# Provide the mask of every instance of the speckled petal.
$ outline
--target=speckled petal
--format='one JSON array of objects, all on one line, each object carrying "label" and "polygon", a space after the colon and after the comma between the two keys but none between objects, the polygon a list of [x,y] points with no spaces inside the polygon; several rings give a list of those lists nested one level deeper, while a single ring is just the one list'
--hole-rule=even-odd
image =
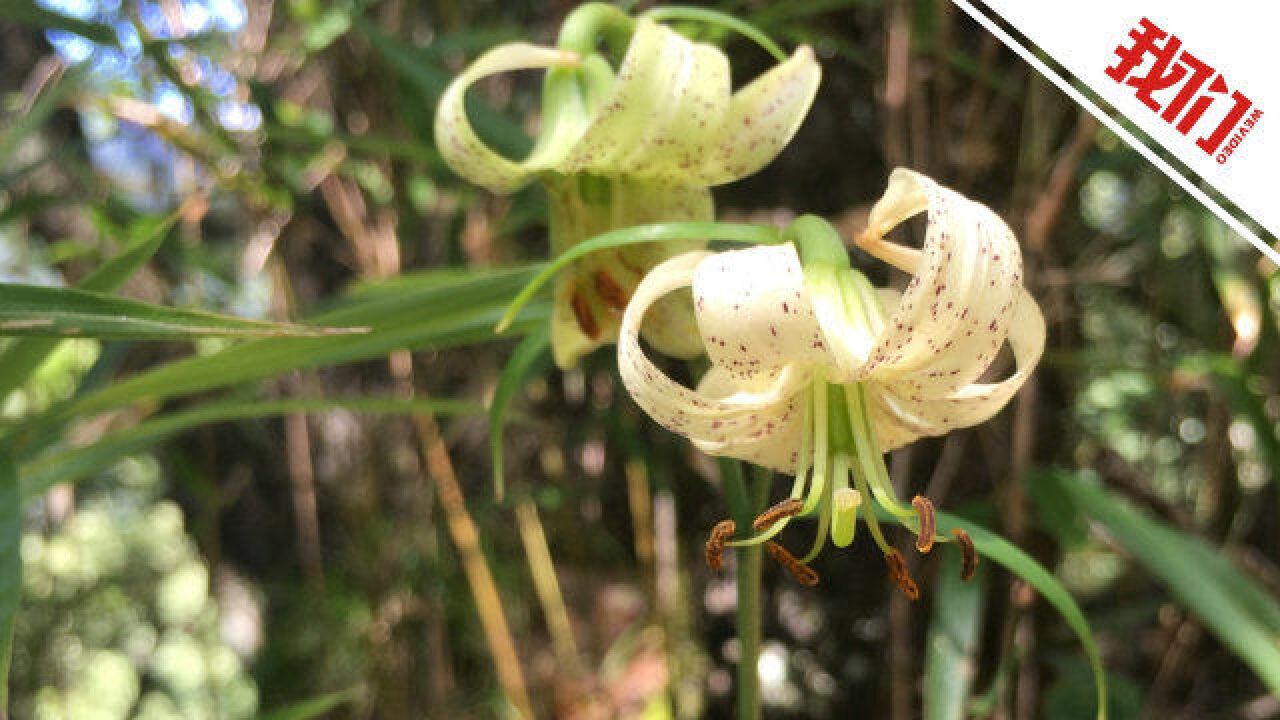
[{"label": "speckled petal", "polygon": [[872,210],[870,224],[877,232],[884,232],[907,217],[928,207],[928,223],[925,242],[921,251],[894,248],[906,258],[904,264],[915,273],[860,374],[881,382],[900,381],[911,386],[907,394],[936,396],[952,393],[977,380],[994,360],[1009,333],[1011,318],[1021,292],[1021,256],[1015,237],[999,217],[986,208],[914,172],[900,169],[893,172],[887,194]]},{"label": "speckled petal", "polygon": [[986,421],[998,413],[1025,382],[1041,357],[1045,340],[1045,324],[1038,306],[1028,292],[1020,288],[1010,323],[1008,341],[1014,355],[1015,371],[1004,380],[993,383],[971,383],[951,392],[929,394],[937,385],[921,387],[900,379],[883,382],[873,379],[866,383],[873,421],[882,450],[887,451],[908,444],[920,437],[941,435],[958,428],[974,426]]},{"label": "speckled petal", "polygon": [[753,174],[774,159],[795,134],[805,118],[815,96],[821,77],[821,70],[809,46],[800,46],[788,60],[772,68],[733,95],[716,146],[708,149],[708,162],[703,166],[702,177],[709,185],[721,184]]},{"label": "speckled petal", "polygon": [[652,364],[639,343],[639,328],[650,306],[662,296],[690,285],[697,265],[708,257],[709,253],[688,253],[668,260],[654,268],[641,282],[626,309],[618,342],[618,362],[620,374],[625,386],[640,407],[657,422],[672,431],[713,447],[723,447],[730,443],[761,439],[785,425],[787,412],[794,412],[791,400],[809,380],[808,373],[794,364],[781,368],[767,388],[754,392],[743,391],[730,384],[708,381],[717,391],[717,397],[681,386]]},{"label": "speckled petal", "polygon": [[[579,141],[558,169],[565,173],[588,172],[610,176],[631,172],[622,161],[633,156],[647,137],[662,131],[662,121],[680,105],[674,92],[691,81],[689,75],[692,42],[650,19],[639,19],[623,60],[611,96],[605,100]],[[644,151],[661,150],[645,145]]]},{"label": "speckled petal", "polygon": [[617,76],[610,99],[606,100],[572,152],[556,169],[562,172],[588,172],[612,176],[624,174],[673,182],[706,185],[723,184],[756,172],[778,154],[799,128],[816,92],[821,70],[806,46],[735,94],[731,94],[730,68],[724,53],[714,46],[690,41],[669,28],[647,19],[640,19]]},{"label": "speckled petal", "polygon": [[[802,401],[803,393],[791,396],[787,402],[770,408],[767,420],[749,433],[742,434],[721,442],[711,442],[693,439],[695,446],[709,455],[731,457],[788,474],[795,474],[804,423]],[[726,371],[713,366],[698,384],[698,392],[706,396],[723,399],[739,392],[740,388]]]},{"label": "speckled petal", "polygon": [[794,363],[825,365],[829,362],[828,353],[811,305],[803,271],[794,247],[789,244],[761,246],[723,252],[710,257],[699,265],[693,276],[694,306],[704,346],[713,366],[720,369],[742,389],[759,391],[770,385],[784,366]]},{"label": "speckled petal", "polygon": [[[497,47],[483,54],[452,81],[440,98],[435,119],[435,137],[438,149],[451,168],[461,176],[494,192],[507,193],[516,189],[537,172],[560,161],[571,145],[565,142],[540,143],[538,149],[524,161],[511,160],[495,152],[476,135],[467,116],[465,98],[467,88],[487,76],[520,70],[572,65],[578,62],[578,56],[572,52],[520,43],[514,43]],[[580,129],[568,128],[569,134],[576,134]],[[575,114],[566,112],[563,117],[572,118]]]}]

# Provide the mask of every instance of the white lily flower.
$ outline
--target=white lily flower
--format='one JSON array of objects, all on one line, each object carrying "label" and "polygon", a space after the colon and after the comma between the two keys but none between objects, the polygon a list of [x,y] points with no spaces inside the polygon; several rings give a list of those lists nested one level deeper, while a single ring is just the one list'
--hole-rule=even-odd
[{"label": "white lily flower", "polygon": [[[848,257],[829,225],[810,217],[806,232],[829,233],[807,257],[804,243],[754,247],[715,254],[700,252],[677,256],[654,268],[638,288],[623,318],[618,354],[621,377],[634,399],[653,418],[709,454],[737,458],[797,476],[785,515],[821,513],[823,535],[829,526],[837,546],[851,542],[859,506],[903,591],[916,592],[898,557],[884,542],[869,503],[860,502],[869,495],[922,534],[916,546],[925,552],[933,543],[932,506],[922,497],[907,506],[895,499],[881,454],[921,438],[980,423],[997,413],[1025,381],[1041,356],[1045,339],[1044,321],[1037,305],[1022,285],[1021,254],[1012,232],[994,212],[914,172],[898,168],[871,213],[862,248],[913,276],[903,293],[875,289],[848,265]],[[651,304],[683,287],[692,287],[697,323],[711,367],[695,389],[685,388],[664,375],[641,350],[637,331]],[[882,236],[904,220],[927,209],[928,225],[923,248],[916,250],[889,243]],[[1016,366],[1006,379],[988,383],[982,379],[1007,342]],[[779,521],[758,538],[764,541],[781,529]],[[807,502],[796,503],[808,483]]]},{"label": "white lily flower", "polygon": [[[821,73],[810,48],[802,45],[792,56],[736,92],[731,92],[729,61],[716,46],[693,42],[665,26],[643,17],[635,22],[634,34],[615,75],[600,55],[519,43],[503,45],[486,52],[453,81],[439,100],[435,128],[437,147],[456,173],[497,193],[510,193],[532,178],[550,172],[645,179],[678,186],[713,186],[753,174],[774,158],[796,132],[816,92]],[[487,76],[519,70],[549,68],[545,101],[557,103],[544,109],[545,127],[532,153],[521,162],[505,158],[477,137],[467,116],[463,95],[470,86]]]},{"label": "white lily flower", "polygon": [[[821,72],[807,46],[736,92],[731,92],[729,60],[716,46],[693,42],[647,17],[632,21],[611,8],[588,4],[567,19],[559,49],[519,43],[504,45],[485,53],[454,80],[439,100],[434,134],[442,156],[458,174],[497,193],[509,193],[535,178],[548,189],[552,254],[557,255],[585,239],[613,229],[658,222],[713,220],[714,210],[709,188],[756,172],[776,156],[798,129],[815,95]],[[580,261],[557,279],[552,321],[552,349],[559,367],[571,367],[581,355],[616,339],[621,311],[642,275],[671,254],[705,245],[697,242],[682,246],[658,246],[601,252]],[[468,118],[464,100],[467,89],[484,77],[525,69],[546,69],[541,132],[529,156],[521,161],[503,157],[477,137]],[[665,353],[688,357],[700,350],[687,300],[672,297],[662,303],[645,329],[646,338]],[[631,28],[630,40],[616,71],[594,48],[594,38],[608,28],[573,27],[576,18],[599,18]]]}]

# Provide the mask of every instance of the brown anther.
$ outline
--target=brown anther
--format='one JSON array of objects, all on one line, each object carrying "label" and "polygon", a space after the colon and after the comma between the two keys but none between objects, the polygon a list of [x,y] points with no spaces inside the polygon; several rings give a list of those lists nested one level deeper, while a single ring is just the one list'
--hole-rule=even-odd
[{"label": "brown anther", "polygon": [[759,532],[768,529],[781,519],[794,516],[804,508],[804,502],[797,498],[789,498],[772,506],[757,516],[753,522],[753,530]]},{"label": "brown anther", "polygon": [[915,543],[916,548],[921,554],[930,552],[934,543],[936,528],[935,511],[932,503],[926,496],[918,495],[913,498],[912,503],[919,516],[920,530]]},{"label": "brown anther", "polygon": [[956,528],[951,531],[961,551],[962,555],[961,577],[963,581],[969,581],[974,575],[979,563],[979,557],[974,544],[967,532],[960,528]]},{"label": "brown anther", "polygon": [[578,325],[585,335],[592,340],[598,340],[601,333],[599,325],[595,318],[589,301],[584,293],[579,288],[575,288],[569,300]]},{"label": "brown anther", "polygon": [[705,545],[705,557],[708,567],[712,570],[718,572],[723,569],[723,555],[725,548],[725,543],[736,533],[736,523],[732,520],[723,520],[714,526]]},{"label": "brown anther", "polygon": [[775,541],[770,541],[765,544],[765,548],[772,558],[789,572],[795,581],[802,585],[809,587],[817,585],[820,579],[818,573],[809,566],[803,563],[793,555],[783,546]]},{"label": "brown anther", "polygon": [[600,298],[610,310],[621,313],[629,302],[629,295],[623,287],[618,284],[608,272],[602,270],[595,272],[594,279],[595,289]]},{"label": "brown anther", "polygon": [[919,596],[919,589],[907,568],[902,555],[895,550],[890,550],[884,556],[888,569],[889,577],[908,598],[913,601],[918,600]]}]

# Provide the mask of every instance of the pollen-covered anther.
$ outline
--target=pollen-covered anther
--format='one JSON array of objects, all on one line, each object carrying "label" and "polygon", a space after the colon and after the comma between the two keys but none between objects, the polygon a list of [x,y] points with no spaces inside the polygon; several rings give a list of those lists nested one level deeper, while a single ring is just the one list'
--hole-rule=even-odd
[{"label": "pollen-covered anther", "polygon": [[764,548],[778,565],[782,565],[796,582],[811,588],[818,583],[818,571],[805,564],[780,543],[771,541],[764,543]]},{"label": "pollen-covered anther", "polygon": [[607,271],[601,270],[594,274],[594,283],[597,294],[609,309],[615,312],[622,312],[625,308],[630,299],[629,294]]},{"label": "pollen-covered anther", "polygon": [[718,572],[723,569],[723,555],[726,543],[736,533],[736,524],[732,519],[721,521],[714,526],[705,547],[705,557],[708,567],[712,570]]},{"label": "pollen-covered anther", "polygon": [[765,544],[765,548],[773,559],[790,573],[795,581],[802,585],[809,587],[817,585],[820,579],[818,573],[809,566],[803,563],[778,542],[770,541]]},{"label": "pollen-covered anther", "polygon": [[772,506],[756,517],[752,526],[754,531],[760,532],[766,530],[782,519],[795,516],[804,508],[804,502],[798,498],[789,498]]},{"label": "pollen-covered anther", "polygon": [[919,599],[919,589],[907,568],[903,556],[896,550],[890,549],[884,556],[888,569],[889,578],[894,582],[907,598],[914,601]]},{"label": "pollen-covered anther", "polygon": [[960,528],[956,528],[951,531],[961,551],[962,556],[961,575],[962,580],[967,582],[974,576],[979,562],[979,556],[972,540],[966,531]]},{"label": "pollen-covered anther", "polygon": [[575,288],[570,299],[571,307],[579,327],[588,338],[595,340],[601,336],[601,330],[595,318],[589,301],[585,293],[580,288]]},{"label": "pollen-covered anther", "polygon": [[911,502],[918,514],[920,527],[916,542],[916,549],[921,553],[927,553],[931,551],[934,541],[936,526],[935,511],[932,503],[928,498],[921,495],[916,495]]}]

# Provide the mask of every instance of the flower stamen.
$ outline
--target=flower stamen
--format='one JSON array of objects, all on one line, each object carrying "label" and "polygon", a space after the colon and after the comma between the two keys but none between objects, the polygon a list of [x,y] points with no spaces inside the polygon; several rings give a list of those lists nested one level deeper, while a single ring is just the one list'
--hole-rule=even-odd
[{"label": "flower stamen", "polygon": [[932,503],[926,496],[916,495],[911,502],[919,515],[920,528],[916,543],[916,549],[921,553],[928,553],[932,549],[936,528],[936,523],[934,507]]},{"label": "flower stamen", "polygon": [[705,547],[705,557],[708,567],[713,571],[718,572],[723,569],[723,555],[727,540],[736,532],[736,524],[732,519],[727,519],[716,524],[713,528]]},{"label": "flower stamen", "polygon": [[966,582],[972,579],[979,563],[979,557],[974,544],[967,532],[960,528],[953,528],[952,534],[960,548],[962,556],[961,579]]},{"label": "flower stamen", "polygon": [[792,497],[775,504],[756,517],[752,525],[753,530],[758,532],[766,530],[782,519],[792,517],[800,513],[804,506],[804,502],[798,498]]},{"label": "flower stamen", "polygon": [[906,597],[913,601],[918,600],[919,596],[919,589],[906,566],[905,561],[901,554],[896,549],[890,549],[884,555],[888,570],[890,579],[896,584]]},{"label": "flower stamen", "polygon": [[832,476],[824,485],[824,489],[819,506],[819,525],[812,545],[809,551],[801,561],[805,563],[811,562],[821,551],[825,546],[831,521],[832,499],[836,481],[848,474],[848,457],[842,454],[830,460],[833,466],[830,471]]},{"label": "flower stamen", "polygon": [[765,548],[773,559],[788,571],[799,584],[809,587],[815,586],[820,580],[818,573],[805,563],[798,559],[782,545],[775,541],[770,541],[765,544]]},{"label": "flower stamen", "polygon": [[607,271],[602,270],[595,272],[594,279],[596,292],[608,309],[616,313],[621,313],[625,308],[630,298],[629,294]]},{"label": "flower stamen", "polygon": [[570,301],[572,310],[579,327],[588,338],[595,340],[599,338],[601,334],[600,327],[595,318],[589,300],[584,292],[580,288],[574,287]]}]

